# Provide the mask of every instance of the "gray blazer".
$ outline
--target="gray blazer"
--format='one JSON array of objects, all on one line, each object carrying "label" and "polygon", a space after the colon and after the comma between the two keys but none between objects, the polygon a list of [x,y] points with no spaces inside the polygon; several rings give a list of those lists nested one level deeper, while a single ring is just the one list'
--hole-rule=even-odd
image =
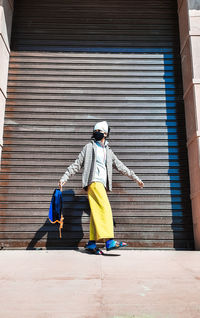
[{"label": "gray blazer", "polygon": [[[95,172],[96,168],[96,150],[95,143],[92,139],[88,144],[85,145],[80,153],[74,163],[69,166],[64,174],[60,180],[61,182],[65,181],[66,183],[71,176],[76,174],[84,166],[82,177],[82,187],[87,190],[87,186],[92,182]],[[113,152],[107,144],[106,149],[107,159],[106,163],[107,167],[107,187],[108,191],[112,191],[112,166],[122,174],[127,176],[137,182],[141,181],[139,177],[135,174],[133,170],[128,169],[117,157]]]}]

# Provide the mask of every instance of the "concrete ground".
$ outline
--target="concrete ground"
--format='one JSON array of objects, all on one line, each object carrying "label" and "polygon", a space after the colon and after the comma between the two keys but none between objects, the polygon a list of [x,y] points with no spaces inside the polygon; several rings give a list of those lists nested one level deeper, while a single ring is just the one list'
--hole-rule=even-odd
[{"label": "concrete ground", "polygon": [[5,318],[82,318],[180,318],[200,318],[200,252],[194,251],[164,251],[120,250],[109,252],[110,256],[104,256],[88,255],[81,250],[77,251],[64,250],[60,251],[13,251],[0,251],[0,317]]}]

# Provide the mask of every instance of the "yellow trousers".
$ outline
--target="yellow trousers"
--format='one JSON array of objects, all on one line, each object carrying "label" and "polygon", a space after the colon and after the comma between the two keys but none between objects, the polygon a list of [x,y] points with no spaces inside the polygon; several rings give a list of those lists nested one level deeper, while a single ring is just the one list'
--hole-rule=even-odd
[{"label": "yellow trousers", "polygon": [[91,211],[90,220],[90,240],[94,240],[97,241],[103,239],[107,239],[114,238],[114,230],[112,212],[105,188],[103,184],[99,182],[92,182],[88,187],[88,197]]}]

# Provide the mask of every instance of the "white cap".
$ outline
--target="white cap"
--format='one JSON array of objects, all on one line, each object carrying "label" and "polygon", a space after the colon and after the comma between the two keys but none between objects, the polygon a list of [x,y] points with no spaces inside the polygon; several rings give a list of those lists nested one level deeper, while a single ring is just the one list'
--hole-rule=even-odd
[{"label": "white cap", "polygon": [[96,123],[95,127],[94,125],[94,132],[96,130],[100,130],[106,133],[108,133],[108,123],[106,121],[103,121],[101,122]]}]

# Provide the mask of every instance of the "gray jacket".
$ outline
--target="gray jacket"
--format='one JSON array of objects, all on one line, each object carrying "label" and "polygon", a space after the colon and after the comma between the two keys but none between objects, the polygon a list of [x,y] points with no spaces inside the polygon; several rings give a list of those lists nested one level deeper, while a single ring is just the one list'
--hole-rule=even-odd
[{"label": "gray jacket", "polygon": [[[66,183],[71,176],[76,174],[84,166],[82,177],[82,187],[87,190],[87,186],[92,182],[95,172],[96,168],[96,150],[95,143],[92,139],[88,144],[85,145],[80,153],[74,163],[69,166],[64,174],[60,180],[61,182],[65,181]],[[120,173],[129,177],[137,182],[142,181],[136,175],[133,170],[128,169],[117,157],[113,152],[108,145],[106,145],[107,163],[106,161],[107,171],[107,187],[108,191],[112,191],[112,167],[119,171]]]}]

